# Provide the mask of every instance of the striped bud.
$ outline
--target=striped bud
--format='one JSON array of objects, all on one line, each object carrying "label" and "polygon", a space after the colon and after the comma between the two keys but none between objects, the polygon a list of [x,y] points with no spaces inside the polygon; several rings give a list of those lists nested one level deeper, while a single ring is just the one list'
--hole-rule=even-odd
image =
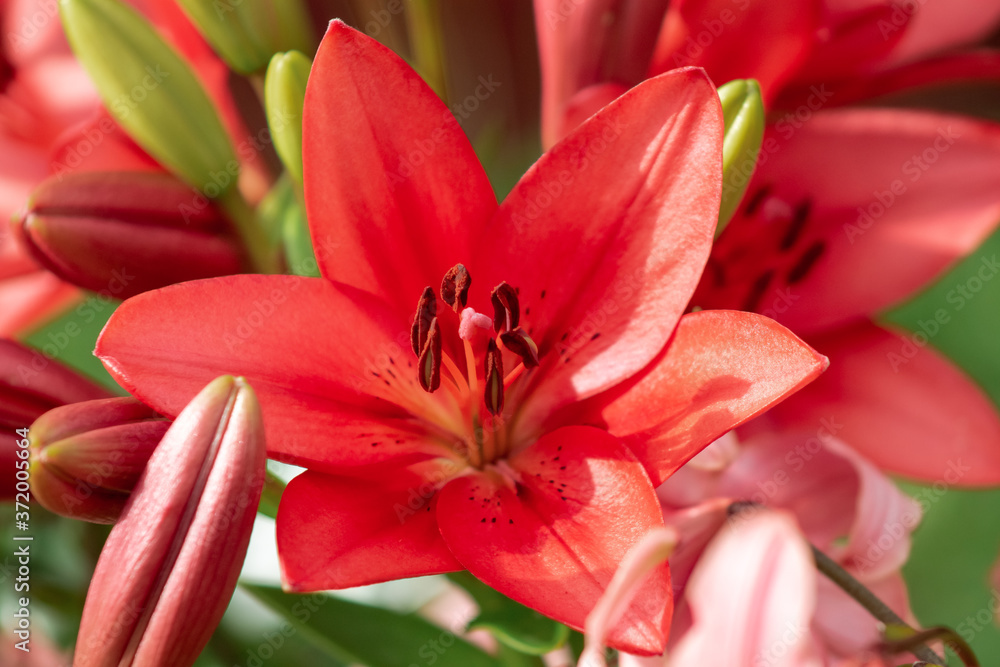
[{"label": "striped bud", "polygon": [[29,431],[31,487],[35,498],[45,507],[56,514],[94,523],[114,523],[120,516],[151,455],[170,425],[170,421],[135,399],[129,397],[80,402],[50,410],[33,423]]},{"label": "striped bud", "polygon": [[246,553],[265,476],[265,446],[259,406],[253,391],[243,380],[227,376],[214,380],[181,412],[153,454],[124,511],[105,544],[88,591],[76,647],[74,667],[107,667],[193,664],[212,635],[234,591]]},{"label": "striped bud", "polygon": [[18,228],[24,244],[38,262],[63,279],[78,286],[124,299],[146,291],[189,280],[236,274],[250,269],[242,257],[242,248],[219,211],[189,186],[166,173],[150,172],[89,172],[64,175],[47,180],[35,191],[19,221]]}]

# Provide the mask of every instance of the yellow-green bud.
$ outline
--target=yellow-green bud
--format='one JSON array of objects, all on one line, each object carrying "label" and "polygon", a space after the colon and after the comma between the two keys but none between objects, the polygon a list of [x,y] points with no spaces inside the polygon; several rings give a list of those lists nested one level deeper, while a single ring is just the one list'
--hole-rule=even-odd
[{"label": "yellow-green bud", "polygon": [[759,85],[754,79],[729,81],[718,89],[724,114],[725,132],[723,151],[723,193],[716,236],[721,233],[733,216],[741,201],[751,178],[763,139],[764,123],[764,109]]},{"label": "yellow-green bud", "polygon": [[265,99],[268,122],[276,150],[286,168],[300,187],[303,181],[302,162],[302,120],[304,97],[312,62],[300,52],[291,51],[275,55],[268,66],[265,84]]},{"label": "yellow-green bud", "polygon": [[236,184],[239,166],[233,146],[214,105],[190,66],[157,32],[144,17],[120,0],[60,0],[62,23],[73,50],[94,82],[104,103],[130,136],[165,167],[209,197],[220,197]]},{"label": "yellow-green bud", "polygon": [[217,53],[236,71],[246,75],[262,71],[275,53],[291,50],[313,53],[316,43],[307,9],[301,0],[178,0],[178,3]]}]

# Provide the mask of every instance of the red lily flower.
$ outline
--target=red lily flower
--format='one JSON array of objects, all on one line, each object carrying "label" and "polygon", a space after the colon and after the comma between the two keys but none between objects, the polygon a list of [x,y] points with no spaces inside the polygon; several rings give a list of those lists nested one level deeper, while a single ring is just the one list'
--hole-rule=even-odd
[{"label": "red lily flower", "polygon": [[[966,3],[947,4],[926,15],[924,7],[911,16],[892,4],[878,2],[770,4],[749,1],[733,21],[723,21],[724,34],[690,50],[698,57],[682,58],[686,42],[667,27],[683,24],[688,32],[710,30],[723,8],[712,2],[671,3],[650,73],[681,64],[704,64],[719,82],[735,76],[757,76],[779,105],[794,103],[817,81],[824,83],[796,113],[772,115],[758,161],[741,169],[751,182],[741,208],[720,237],[691,305],[704,308],[732,308],[760,312],[787,325],[833,359],[833,371],[751,428],[816,429],[827,419],[843,426],[837,434],[884,470],[932,482],[956,467],[971,468],[957,483],[966,487],[1000,483],[1000,418],[994,405],[974,382],[925,344],[973,294],[961,285],[941,317],[916,339],[872,323],[873,315],[909,297],[984,242],[1000,218],[1000,126],[956,116],[889,109],[822,109],[872,94],[876,89],[860,82],[859,73],[881,72],[879,81],[927,82],[914,62],[895,74],[897,42],[916,29],[907,60],[963,45],[979,35],[983,25],[970,23]],[[564,51],[597,27],[578,23],[594,0],[561,23],[538,24],[548,105],[543,111],[551,133],[562,113],[550,91],[557,84]],[[606,102],[588,93],[617,82],[601,70],[575,90],[562,90],[564,132]],[[780,72],[755,56],[772,50],[748,47],[763,33],[789,48],[776,62]],[[925,36],[927,19],[950,11],[948,44]],[[814,13],[828,30],[828,40],[813,44],[815,27],[806,18]],[[943,67],[930,78],[956,73],[959,61],[971,66],[968,58],[952,57],[956,65]],[[613,53],[629,63],[636,55],[621,46]],[[730,48],[746,48],[745,58],[725,57]],[[993,276],[993,258],[984,257],[984,275]],[[798,11],[797,28],[782,12]],[[902,27],[882,36],[878,28],[898,25]],[[986,18],[993,22],[1000,9],[989,8]],[[671,34],[677,49],[663,51]]]},{"label": "red lily flower", "polygon": [[1000,59],[995,51],[971,51],[967,46],[990,34],[1000,21],[1000,2],[900,3],[883,0],[804,0],[781,3],[753,0],[583,0],[570,5],[560,0],[535,0],[543,88],[542,117],[544,145],[551,145],[585,118],[646,77],[684,66],[703,66],[717,84],[745,77],[759,80],[768,107],[793,110],[805,103],[811,112],[817,109],[816,90],[824,92],[818,106],[840,105],[889,93],[906,85],[924,85],[958,79],[996,79],[1000,70]]},{"label": "red lily flower", "polygon": [[[923,333],[908,335],[873,323],[871,316],[908,297],[980,245],[1000,221],[1000,126],[968,119],[907,111],[846,109],[820,112],[790,136],[777,124],[766,132],[763,163],[753,177],[744,203],[718,240],[692,305],[708,308],[738,308],[763,313],[792,328],[833,359],[832,372],[750,428],[817,429],[828,419],[838,424],[837,435],[884,470],[933,482],[957,466],[967,469],[956,483],[966,487],[1000,483],[1000,416],[982,389],[926,344],[975,293],[959,284]],[[990,279],[1000,268],[995,258],[983,256],[981,278]],[[802,168],[816,161],[822,155],[822,168]],[[768,142],[780,148],[767,154]]]},{"label": "red lily flower", "polygon": [[[308,85],[304,121],[305,194],[323,278],[238,276],[181,284],[131,298],[112,316],[96,352],[119,381],[142,400],[171,416],[220,368],[243,374],[259,394],[271,457],[310,468],[287,486],[278,515],[278,543],[286,586],[299,591],[344,587],[466,568],[496,590],[578,628],[629,548],[662,518],[653,488],[720,433],[764,410],[820,373],[826,360],[766,318],[741,312],[682,313],[708,254],[719,204],[722,118],[714,89],[700,70],[681,70],[647,82],[607,108],[538,160],[500,207],[465,135],[446,107],[402,60],[369,38],[335,21],[320,47]],[[671,608],[668,570],[661,568],[609,637],[612,645],[647,654],[662,651]],[[439,285],[445,309],[429,285]]]}]

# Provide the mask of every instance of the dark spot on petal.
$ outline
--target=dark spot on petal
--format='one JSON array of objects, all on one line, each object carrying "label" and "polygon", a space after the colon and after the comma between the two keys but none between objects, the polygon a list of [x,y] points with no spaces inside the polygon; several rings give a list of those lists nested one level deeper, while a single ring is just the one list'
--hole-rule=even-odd
[{"label": "dark spot on petal", "polygon": [[390,363],[393,365],[395,365],[394,359],[390,356],[389,359]]},{"label": "dark spot on petal", "polygon": [[570,363],[571,359],[571,357],[567,357],[564,359],[564,363]]},{"label": "dark spot on petal", "polygon": [[780,243],[780,250],[785,251],[791,248],[801,235],[809,216],[812,206],[812,199],[805,199],[795,210],[790,224],[785,234]]},{"label": "dark spot on petal", "polygon": [[373,375],[376,377],[381,377],[381,376],[378,372],[372,371],[371,370],[372,375]]},{"label": "dark spot on petal", "polygon": [[797,263],[789,272],[787,278],[787,284],[792,285],[802,280],[808,274],[825,250],[825,243],[821,241],[817,241],[807,249]]},{"label": "dark spot on petal", "polygon": [[561,466],[560,469],[561,470],[563,471],[567,469],[567,466],[563,465],[565,466]]},{"label": "dark spot on petal", "polygon": [[481,520],[482,523],[485,523],[486,521],[485,517],[484,519],[483,517]]},{"label": "dark spot on petal", "polygon": [[748,216],[753,216],[759,208],[765,199],[771,192],[771,185],[765,185],[757,190],[754,194],[748,201],[745,210],[745,214]]},{"label": "dark spot on petal", "polygon": [[496,523],[496,517],[494,517],[491,519],[491,523]]},{"label": "dark spot on petal", "polygon": [[561,336],[560,341],[564,341],[568,338],[569,334],[569,332],[566,332]]},{"label": "dark spot on petal", "polygon": [[525,308],[524,314],[527,316],[530,315],[530,306],[526,307]]},{"label": "dark spot on petal", "polygon": [[540,297],[542,299],[544,299],[546,295],[546,290],[543,289],[541,292]]},{"label": "dark spot on petal", "polygon": [[601,333],[599,332],[597,332],[592,335],[590,339],[591,341],[595,340],[600,337]]},{"label": "dark spot on petal", "polygon": [[509,519],[509,523],[512,524],[514,523],[512,519]]},{"label": "dark spot on petal", "polygon": [[753,284],[742,307],[742,310],[749,311],[755,311],[760,301],[769,285],[774,274],[774,270],[768,270],[760,276]]},{"label": "dark spot on petal", "polygon": [[375,447],[379,445],[379,442],[372,442],[371,445],[373,447]]}]

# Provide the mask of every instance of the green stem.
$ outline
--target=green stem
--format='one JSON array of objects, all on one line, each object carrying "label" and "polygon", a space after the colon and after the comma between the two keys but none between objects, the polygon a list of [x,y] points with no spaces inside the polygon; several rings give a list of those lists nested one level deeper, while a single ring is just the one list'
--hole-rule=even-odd
[{"label": "green stem", "polygon": [[276,518],[278,508],[281,496],[286,486],[285,482],[269,470],[266,473],[265,483],[262,492],[258,509],[258,513],[262,514],[271,518]]},{"label": "green stem", "polygon": [[[910,626],[881,600],[877,597],[865,586],[823,552],[811,545],[813,556],[818,570],[847,593],[867,610],[878,620],[887,625],[896,625],[905,627],[912,631],[914,638],[922,635]],[[945,660],[924,645],[923,641],[914,641],[912,646],[908,645],[903,650],[909,650],[920,659],[934,665],[946,665]]]},{"label": "green stem", "polygon": [[243,243],[254,272],[269,274],[280,273],[282,269],[279,255],[275,244],[270,238],[252,207],[247,203],[237,187],[233,185],[215,200],[230,220]]},{"label": "green stem", "polygon": [[407,10],[407,22],[412,49],[415,68],[427,83],[446,104],[448,100],[445,69],[445,57],[440,18],[440,8],[438,0],[410,0],[405,3]]}]

